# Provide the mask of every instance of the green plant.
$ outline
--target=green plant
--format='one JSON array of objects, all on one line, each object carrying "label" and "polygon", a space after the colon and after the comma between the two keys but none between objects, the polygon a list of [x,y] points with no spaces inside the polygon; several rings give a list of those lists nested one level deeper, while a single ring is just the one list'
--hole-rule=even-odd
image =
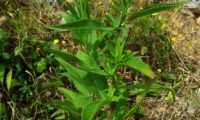
[{"label": "green plant", "polygon": [[[140,57],[136,57],[137,52],[130,52],[125,50],[125,45],[128,38],[129,30],[131,26],[127,21],[136,19],[136,18],[145,16],[182,5],[184,3],[152,5],[148,7],[128,16],[132,1],[130,0],[124,0],[120,2],[114,1],[111,12],[106,13],[107,19],[99,17],[95,18],[90,14],[90,2],[87,0],[77,0],[74,7],[68,3],[66,3],[71,13],[70,14],[62,13],[62,15],[66,23],[61,25],[51,26],[48,28],[56,30],[69,29],[74,36],[74,42],[82,46],[75,54],[66,53],[52,49],[47,49],[52,53],[58,57],[54,57],[61,65],[65,71],[59,74],[67,77],[70,82],[72,82],[75,88],[71,89],[61,87],[59,89],[64,95],[66,99],[64,101],[60,100],[54,100],[59,109],[51,117],[65,118],[66,116],[71,119],[75,119],[90,120],[94,118],[105,119],[121,119],[129,117],[132,114],[138,111],[143,100],[155,79],[154,73],[147,64],[142,61]],[[143,77],[144,85],[145,86],[144,91],[139,94],[136,99],[136,103],[129,108],[131,102],[129,93],[131,89],[128,87],[129,85],[123,81],[122,77],[117,72],[118,69],[126,66],[132,68],[142,73],[149,78]],[[106,25],[103,20],[108,21]],[[115,14],[111,13],[116,10]]]},{"label": "green plant", "polygon": [[[146,59],[154,68],[152,69],[157,69],[165,66],[168,62],[171,56],[170,55],[173,50],[172,48],[171,39],[170,41],[166,34],[162,29],[166,24],[159,14],[158,14],[155,16],[153,15],[141,18],[141,19],[134,22],[134,29],[132,29],[132,33],[133,32],[135,36],[133,36],[131,40],[128,41],[127,45],[130,49],[133,48],[133,49],[136,48],[135,50],[139,50],[141,55],[146,56],[151,56],[154,58],[150,59]],[[148,24],[145,23],[149,22],[148,23]],[[166,68],[161,68],[164,69]]]},{"label": "green plant", "polygon": [[[32,15],[35,9],[32,9],[30,13],[25,10],[29,9],[27,5],[23,6],[21,4],[14,4],[15,1],[8,0],[6,1],[4,0],[4,2],[0,1],[1,11],[0,9],[1,15],[6,16],[6,22],[0,26],[0,72],[0,119],[27,119],[31,117],[31,119],[35,119],[39,116],[45,118],[49,116],[47,113],[52,111],[52,107],[50,104],[49,98],[53,93],[56,87],[62,86],[61,82],[57,80],[53,77],[53,73],[49,72],[50,63],[51,61],[43,50],[43,48],[52,45],[49,42],[53,37],[39,38],[38,34],[42,32],[42,26],[38,25],[36,19],[37,15]],[[47,97],[47,90],[49,90],[48,97]]]}]

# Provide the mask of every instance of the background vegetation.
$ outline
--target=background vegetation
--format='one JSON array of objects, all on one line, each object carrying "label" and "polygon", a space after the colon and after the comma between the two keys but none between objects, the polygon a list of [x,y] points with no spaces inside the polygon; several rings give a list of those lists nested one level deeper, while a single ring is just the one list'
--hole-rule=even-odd
[{"label": "background vegetation", "polygon": [[[38,119],[80,119],[84,120],[101,119],[117,120],[126,119],[135,119],[144,118],[147,113],[143,107],[142,104],[145,97],[155,97],[159,99],[164,96],[169,103],[173,103],[176,92],[176,88],[180,86],[180,82],[177,82],[177,77],[174,64],[170,59],[174,57],[172,42],[177,40],[163,31],[166,25],[166,20],[162,16],[158,16],[158,12],[179,7],[184,3],[164,4],[154,4],[150,1],[146,7],[141,9],[131,0],[117,0],[100,2],[85,0],[77,0],[74,2],[59,1],[57,7],[53,5],[45,5],[48,3],[30,1],[26,2],[22,1],[14,1],[8,0],[0,2],[0,27],[0,85],[0,119],[23,119],[27,120]],[[168,94],[163,95],[163,91]]]}]

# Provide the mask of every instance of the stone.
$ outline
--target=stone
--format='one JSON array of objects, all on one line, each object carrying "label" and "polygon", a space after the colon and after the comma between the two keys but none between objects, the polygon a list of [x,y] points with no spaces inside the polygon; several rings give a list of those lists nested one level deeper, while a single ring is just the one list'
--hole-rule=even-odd
[{"label": "stone", "polygon": [[199,17],[196,19],[196,22],[199,26],[200,24],[200,17]]},{"label": "stone", "polygon": [[200,15],[200,0],[189,0],[188,3],[183,6],[185,8],[187,8],[193,11],[195,15],[196,14]]}]

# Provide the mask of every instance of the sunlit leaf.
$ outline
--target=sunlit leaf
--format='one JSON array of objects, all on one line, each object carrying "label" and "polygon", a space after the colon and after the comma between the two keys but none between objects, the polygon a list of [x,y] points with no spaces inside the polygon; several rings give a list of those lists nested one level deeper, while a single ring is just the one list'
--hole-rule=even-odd
[{"label": "sunlit leaf", "polygon": [[51,116],[51,118],[55,117],[59,115],[64,114],[64,111],[62,110],[58,110],[54,112]]},{"label": "sunlit leaf", "polygon": [[79,18],[78,14],[75,8],[76,7],[74,7],[68,2],[66,2],[67,7],[70,11],[73,17],[78,18]]},{"label": "sunlit leaf", "polygon": [[23,46],[17,46],[14,51],[15,55],[16,56],[20,54],[23,50]]},{"label": "sunlit leaf", "polygon": [[155,76],[154,72],[150,69],[149,65],[145,64],[140,58],[136,57],[133,57],[124,63],[123,64],[130,67],[135,69],[136,70],[137,70],[142,73],[151,78],[154,78]]},{"label": "sunlit leaf", "polygon": [[11,68],[6,77],[6,84],[8,91],[10,90],[12,78],[12,70]]},{"label": "sunlit leaf", "polygon": [[132,15],[130,15],[132,16],[128,19],[131,20],[141,17],[153,14],[154,13],[160,12],[163,11],[174,8],[181,6],[186,3],[182,2],[180,3],[166,4],[158,4],[152,5],[141,10],[140,10]]},{"label": "sunlit leaf", "polygon": [[73,22],[59,25],[47,27],[50,29],[58,30],[67,29],[75,29],[82,30],[80,29],[87,30],[113,30],[113,28],[106,27],[104,24],[96,20],[91,20],[83,19],[85,20],[80,20]]},{"label": "sunlit leaf", "polygon": [[174,97],[173,92],[169,91],[167,98],[167,100],[171,103],[175,102],[174,101]]}]

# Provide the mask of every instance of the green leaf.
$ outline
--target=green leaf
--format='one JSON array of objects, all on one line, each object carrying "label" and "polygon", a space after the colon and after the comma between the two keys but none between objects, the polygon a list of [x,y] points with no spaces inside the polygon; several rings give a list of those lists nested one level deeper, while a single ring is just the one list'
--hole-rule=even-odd
[{"label": "green leaf", "polygon": [[[82,93],[86,95],[89,95],[89,91],[87,89],[86,82],[84,81],[83,80],[87,74],[86,72],[75,67],[63,60],[59,58],[56,58],[56,60],[62,64],[64,66],[67,71],[68,72],[62,75],[64,75],[70,78],[74,84],[77,89]],[[90,85],[89,83],[88,85]]]},{"label": "green leaf", "polygon": [[100,108],[109,103],[109,101],[107,100],[98,100],[100,101],[96,101],[89,104],[83,108],[81,116],[81,120],[92,120],[94,116],[98,111]]},{"label": "green leaf", "polygon": [[82,63],[80,64],[80,68],[86,71],[99,74],[101,75],[105,75],[105,73],[101,71],[100,67],[96,64],[95,60],[82,51],[78,50],[80,51],[78,51],[76,57],[77,55],[77,59],[78,57]]},{"label": "green leaf", "polygon": [[10,59],[10,57],[9,53],[5,52],[2,52],[2,58],[6,59]]},{"label": "green leaf", "polygon": [[153,79],[155,76],[154,72],[150,69],[149,65],[145,64],[140,58],[136,57],[133,57],[124,63],[123,64],[130,67],[135,69],[149,77]]},{"label": "green leaf", "polygon": [[92,92],[95,96],[99,96],[100,98],[102,91],[103,91],[108,89],[107,80],[106,76],[104,76],[102,75],[89,72],[88,73],[87,75],[84,79],[85,84],[88,86],[88,87],[90,91],[91,94]]},{"label": "green leaf", "polygon": [[116,57],[116,54],[115,47],[113,46],[114,45],[109,42],[106,42],[106,47],[114,58]]},{"label": "green leaf", "polygon": [[175,102],[174,101],[174,96],[172,91],[169,91],[167,98],[167,100],[171,103]]},{"label": "green leaf", "polygon": [[[55,99],[57,100],[53,100],[53,102],[57,107],[58,105],[59,110],[62,111],[68,111],[73,114],[73,115],[77,117],[78,116],[80,116],[80,110],[75,108],[72,104],[68,102],[64,102],[61,100]],[[55,113],[56,114],[52,114],[51,117],[53,117],[57,114]]]},{"label": "green leaf", "polygon": [[64,114],[55,118],[53,119],[57,120],[61,120],[65,119],[65,115]]},{"label": "green leaf", "polygon": [[115,43],[115,49],[116,57],[121,57],[121,55],[123,51],[124,47],[123,46],[123,41],[122,43],[123,39],[124,38],[118,37]]},{"label": "green leaf", "polygon": [[16,56],[20,54],[23,50],[23,46],[17,46],[14,51],[15,55]]},{"label": "green leaf", "polygon": [[54,112],[51,116],[51,118],[55,117],[61,114],[64,114],[64,111],[62,110],[58,110]]},{"label": "green leaf", "polygon": [[61,59],[69,60],[71,62],[79,62],[79,59],[74,56],[69,54],[65,52],[62,52],[62,51],[49,48],[47,50],[57,56],[63,58]]},{"label": "green leaf", "polygon": [[4,79],[5,67],[5,65],[1,64],[0,65],[0,83],[2,84]]},{"label": "green leaf", "polygon": [[113,28],[106,27],[104,24],[96,20],[92,20],[84,19],[85,20],[80,20],[73,22],[59,25],[47,27],[50,29],[57,30],[68,29],[72,29],[87,30],[113,30]]},{"label": "green leaf", "polygon": [[160,4],[152,5],[141,10],[140,10],[132,15],[130,15],[132,16],[128,19],[131,20],[141,17],[153,14],[154,13],[160,12],[163,11],[174,8],[181,6],[184,4],[185,4],[185,2],[181,2],[181,3],[166,4]]},{"label": "green leaf", "polygon": [[78,93],[72,91],[65,88],[59,88],[59,89],[71,103],[77,108],[82,108],[91,103],[91,101],[89,97],[90,96],[85,96]]},{"label": "green leaf", "polygon": [[112,63],[114,63],[115,62],[113,58],[109,55],[105,54],[99,54],[99,57],[107,62]]},{"label": "green leaf", "polygon": [[78,14],[75,8],[76,7],[73,7],[70,3],[66,2],[67,7],[70,11],[73,16],[73,17],[78,18],[79,18]]},{"label": "green leaf", "polygon": [[124,116],[125,118],[134,113],[136,113],[136,112],[140,107],[140,106],[146,95],[146,92],[141,93],[140,95],[138,95],[136,99],[138,99],[135,101],[137,101],[132,107]]},{"label": "green leaf", "polygon": [[137,54],[139,53],[137,52],[132,52],[128,53],[130,52],[126,52],[122,55],[124,55],[124,57],[122,61],[123,62],[127,61]]},{"label": "green leaf", "polygon": [[112,14],[110,13],[109,12],[106,16],[112,26],[114,27],[115,25],[114,26],[115,20]]},{"label": "green leaf", "polygon": [[174,81],[176,80],[176,76],[173,74],[167,74],[163,76],[165,78],[163,79]]},{"label": "green leaf", "polygon": [[[89,44],[88,49],[93,48],[95,44],[97,41],[97,35],[96,31],[92,31],[91,34],[88,34],[87,42],[88,46]],[[96,48],[95,47],[95,49],[96,49]]]},{"label": "green leaf", "polygon": [[64,22],[67,23],[73,21],[75,21],[75,18],[70,15],[66,14],[68,13],[62,12],[59,14],[63,17],[61,18],[64,18]]},{"label": "green leaf", "polygon": [[8,91],[10,90],[12,78],[12,70],[11,68],[6,77],[6,84]]},{"label": "green leaf", "polygon": [[36,63],[37,67],[37,72],[41,73],[42,72],[46,69],[47,62],[46,59],[42,58]]},{"label": "green leaf", "polygon": [[101,94],[99,93],[101,90],[105,90],[107,87],[107,82],[105,76],[99,75],[100,74],[89,73],[85,71],[75,67],[63,60],[59,58],[56,58],[56,60],[60,62],[65,68],[67,71],[67,73],[63,73],[64,76],[69,77],[69,80],[73,80],[72,81],[77,89],[78,89],[78,91],[87,96],[89,96],[92,92],[95,95],[99,96]]},{"label": "green leaf", "polygon": [[77,57],[78,58],[84,63],[89,65],[93,67],[94,67],[94,69],[100,70],[99,66],[95,63],[95,60],[94,60],[84,52],[80,50],[79,50],[76,55]]}]

